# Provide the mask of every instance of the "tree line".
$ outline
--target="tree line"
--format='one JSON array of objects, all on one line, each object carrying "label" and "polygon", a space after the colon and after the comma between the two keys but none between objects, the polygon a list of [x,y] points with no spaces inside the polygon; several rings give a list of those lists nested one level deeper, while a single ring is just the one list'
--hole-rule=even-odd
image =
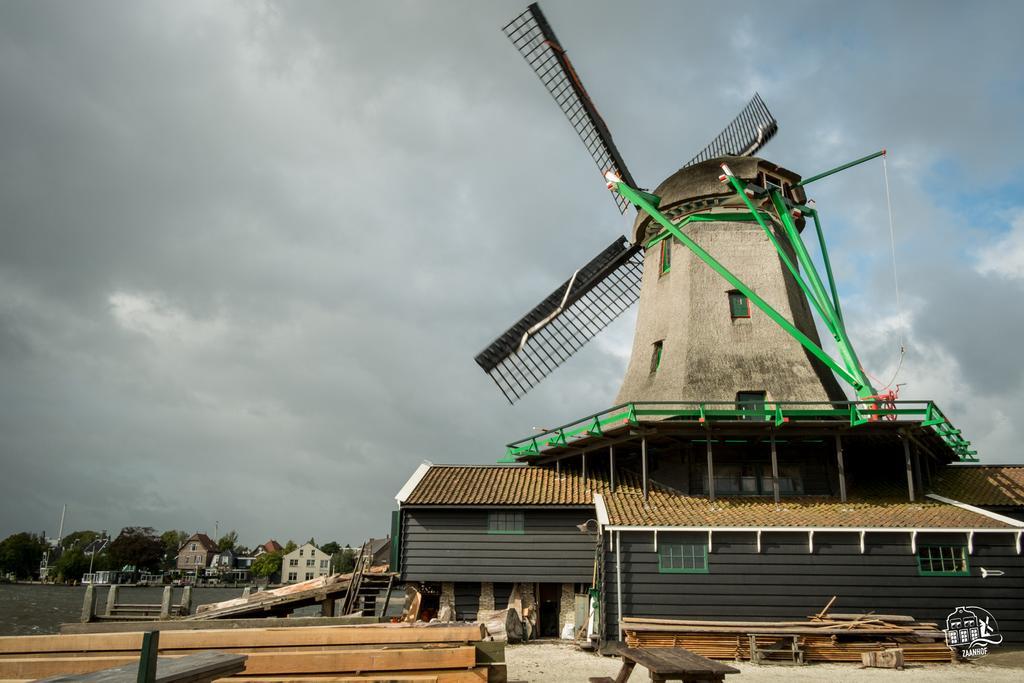
[{"label": "tree line", "polygon": [[[0,542],[0,576],[19,580],[37,578],[42,558],[50,552],[49,578],[59,582],[79,582],[88,571],[123,570],[128,566],[139,572],[173,571],[176,567],[178,551],[191,534],[180,530],[170,530],[159,533],[152,527],[124,527],[116,537],[110,540],[105,533],[91,530],[74,531],[61,539],[54,549],[43,536],[25,532],[15,533]],[[270,577],[280,572],[282,556],[298,547],[291,539],[281,552],[265,553],[255,560],[251,569],[254,577]],[[334,556],[332,570],[346,572],[354,566],[355,552],[347,545],[343,548],[335,541],[317,547]],[[250,548],[239,544],[237,531],[231,530],[216,541],[220,551],[230,550],[243,557],[251,552]]]}]

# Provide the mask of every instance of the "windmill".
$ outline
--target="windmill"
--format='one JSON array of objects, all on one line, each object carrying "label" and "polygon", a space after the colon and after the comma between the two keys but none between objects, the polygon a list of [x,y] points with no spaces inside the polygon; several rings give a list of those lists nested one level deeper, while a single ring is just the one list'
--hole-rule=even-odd
[{"label": "windmill", "polygon": [[[477,355],[476,361],[512,403],[524,395],[633,304],[640,302],[632,355],[617,403],[640,400],[734,400],[740,393],[778,400],[840,401],[846,399],[832,372],[852,386],[860,399],[875,395],[848,339],[829,265],[827,292],[799,236],[809,215],[821,234],[816,211],[808,206],[799,175],[753,156],[776,134],[779,125],[757,93],[719,135],[650,194],[639,189],[559,40],[537,4],[532,4],[503,30],[529,64],[573,126],[609,185],[619,211],[639,210],[630,240],[621,236],[576,271],[566,281]],[[839,362],[822,350],[810,304],[820,315],[840,352]],[[755,309],[769,318],[750,320]]]}]

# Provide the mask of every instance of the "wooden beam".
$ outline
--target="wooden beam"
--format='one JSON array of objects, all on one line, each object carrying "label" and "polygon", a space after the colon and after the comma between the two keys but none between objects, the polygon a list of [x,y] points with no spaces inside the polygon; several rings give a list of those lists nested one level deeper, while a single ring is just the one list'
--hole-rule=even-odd
[{"label": "wooden beam", "polygon": [[903,440],[908,492],[908,497],[911,502],[915,501],[914,478],[910,450],[910,441],[905,434]]},{"label": "wooden beam", "polygon": [[918,448],[914,448],[912,451],[913,462],[914,478],[916,489],[920,495],[924,495],[924,487],[922,481],[921,461]]},{"label": "wooden beam", "polygon": [[711,502],[715,502],[715,487],[712,448],[712,441],[710,432],[708,432],[706,441],[707,461],[708,495]]},{"label": "wooden beam", "polygon": [[780,495],[779,474],[776,442],[773,430],[770,437],[771,458],[772,472],[772,482],[774,501],[777,506],[780,502]]},{"label": "wooden beam", "polygon": [[642,437],[641,442],[642,487],[643,499],[646,503],[649,493],[648,486],[648,462],[647,441],[647,437]]},{"label": "wooden beam", "polygon": [[613,494],[616,489],[616,478],[615,455],[615,449],[613,445],[608,447],[609,449],[609,468],[610,490]]},{"label": "wooden beam", "polygon": [[582,479],[586,482],[587,476],[587,457],[585,452],[581,456]]},{"label": "wooden beam", "polygon": [[[162,654],[178,650],[197,650],[271,647],[381,645],[477,642],[484,637],[482,626],[478,624],[463,626],[418,626],[402,624],[375,624],[362,626],[307,627],[285,628],[280,627],[207,630],[163,631],[159,647]],[[121,632],[117,633],[103,633],[0,637],[0,654],[29,654],[78,652],[99,653],[114,651],[135,652],[135,661],[143,639],[142,632]]]},{"label": "wooden beam", "polygon": [[845,503],[847,500],[847,492],[845,474],[844,457],[841,436],[836,433],[835,439],[840,495],[840,500]]}]

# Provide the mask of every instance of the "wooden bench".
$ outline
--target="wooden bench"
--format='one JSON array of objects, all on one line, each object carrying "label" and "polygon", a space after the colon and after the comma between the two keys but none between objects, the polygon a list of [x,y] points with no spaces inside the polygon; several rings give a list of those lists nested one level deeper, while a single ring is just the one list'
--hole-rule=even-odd
[{"label": "wooden bench", "polygon": [[[764,660],[773,660],[777,661],[786,660],[790,663],[802,665],[804,661],[804,652],[802,648],[799,635],[773,633],[749,633],[749,640],[750,662],[760,665]],[[758,638],[765,639],[771,639],[769,643],[758,642]]]},{"label": "wooden bench", "polygon": [[626,683],[637,663],[649,670],[651,680],[656,682],[676,680],[691,683],[711,681],[721,683],[727,674],[740,673],[738,669],[695,654],[683,648],[661,648],[651,649],[631,648],[618,643],[610,643],[603,650],[604,654],[616,655],[622,658],[622,666],[616,678],[605,677],[589,678],[590,683]]}]

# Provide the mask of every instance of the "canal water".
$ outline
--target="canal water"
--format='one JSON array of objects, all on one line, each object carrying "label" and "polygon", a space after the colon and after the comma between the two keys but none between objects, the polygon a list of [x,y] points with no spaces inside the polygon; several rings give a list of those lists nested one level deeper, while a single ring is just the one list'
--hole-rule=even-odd
[{"label": "canal water", "polygon": [[[84,600],[85,587],[48,585],[0,584],[0,635],[31,635],[57,633],[62,623],[79,622]],[[160,604],[163,587],[120,587],[117,602],[143,604]],[[192,605],[193,613],[197,605],[240,597],[242,593],[242,588],[197,587],[193,589]],[[106,599],[107,587],[97,587],[97,607],[102,612]],[[182,588],[174,588],[173,603],[180,603]]]}]

